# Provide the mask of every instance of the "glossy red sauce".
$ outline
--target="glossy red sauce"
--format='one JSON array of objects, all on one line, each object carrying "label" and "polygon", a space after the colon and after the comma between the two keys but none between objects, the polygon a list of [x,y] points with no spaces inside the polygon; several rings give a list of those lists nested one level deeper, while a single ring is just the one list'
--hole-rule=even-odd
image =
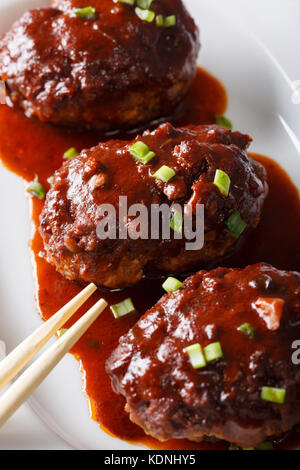
[{"label": "glossy red sauce", "polygon": [[[130,422],[124,408],[125,400],[112,392],[110,381],[105,372],[105,361],[118,342],[119,337],[128,331],[140,316],[162,296],[161,280],[145,279],[135,287],[118,292],[98,291],[73,318],[72,323],[102,295],[111,305],[131,296],[138,312],[116,321],[111,312],[108,308],[73,348],[72,352],[80,362],[80,366],[84,372],[85,390],[90,402],[93,417],[106,432],[130,442],[142,443],[153,449],[228,449],[228,443],[222,442],[214,443],[210,442],[194,443],[188,441],[176,440],[162,443],[146,436],[138,426]],[[221,264],[233,267],[241,267],[261,261],[269,262],[278,268],[300,271],[300,204],[299,193],[286,173],[271,159],[258,155],[252,155],[266,167],[269,179],[270,193],[266,202],[262,219],[258,229],[253,233],[239,252]],[[6,167],[27,181],[31,181],[37,173],[41,183],[48,189],[47,179],[62,164],[62,156],[66,149],[75,146],[79,151],[108,138],[93,132],[80,134],[49,126],[26,118],[21,111],[11,109],[5,105],[0,105],[0,158]],[[33,255],[36,284],[36,300],[39,313],[42,319],[46,320],[71,298],[82,289],[80,285],[65,279],[40,256],[43,246],[38,230],[39,216],[44,202],[34,198],[31,201],[33,229],[31,247]],[[215,78],[202,69],[199,69],[196,79],[186,100],[177,111],[172,123],[180,125],[214,123],[216,114],[222,114],[226,111],[227,97],[224,88]],[[276,439],[274,448],[285,449],[300,446],[300,427]]]}]

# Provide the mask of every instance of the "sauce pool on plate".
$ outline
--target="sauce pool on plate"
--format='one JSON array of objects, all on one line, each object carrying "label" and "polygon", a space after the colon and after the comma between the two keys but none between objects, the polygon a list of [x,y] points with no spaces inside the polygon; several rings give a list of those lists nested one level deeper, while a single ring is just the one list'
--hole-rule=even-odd
[{"label": "sauce pool on plate", "polygon": [[[98,290],[65,327],[69,326],[99,298],[103,297],[111,304],[115,304],[130,296],[137,309],[135,313],[116,320],[108,307],[105,311],[78,342],[71,351],[79,361],[85,377],[85,390],[90,402],[93,417],[106,432],[132,443],[141,443],[155,449],[186,449],[190,450],[203,449],[228,449],[228,443],[222,441],[195,443],[188,441],[174,440],[163,443],[146,436],[141,428],[131,423],[124,409],[125,403],[124,397],[114,394],[111,388],[110,380],[105,371],[105,362],[117,344],[120,337],[130,329],[141,315],[157,301],[165,293],[161,287],[163,279],[144,279],[136,286],[120,291]],[[298,190],[283,169],[271,159],[260,155],[250,155],[263,164],[267,170],[270,190],[259,226],[250,236],[238,252],[222,262],[222,266],[235,267],[242,267],[262,261],[269,263],[280,269],[300,271],[300,202]],[[36,174],[46,190],[50,187],[47,179],[62,165],[64,152],[72,146],[79,151],[84,148],[88,148],[110,137],[94,132],[79,133],[47,125],[34,120],[27,119],[21,111],[0,105],[0,158],[6,167],[27,181],[32,181]],[[39,217],[44,202],[36,198],[31,198],[31,213],[34,230],[31,242],[31,249],[33,254],[36,289],[37,308],[42,319],[46,320],[82,289],[81,285],[65,279],[50,265],[42,258],[43,246],[38,230]],[[224,114],[227,104],[226,92],[219,81],[200,67],[188,96],[169,121],[178,126],[214,123],[216,114]],[[282,449],[294,448],[300,445],[300,426],[290,432],[275,439],[274,448]],[[118,138],[126,138],[126,134],[122,133]]]}]

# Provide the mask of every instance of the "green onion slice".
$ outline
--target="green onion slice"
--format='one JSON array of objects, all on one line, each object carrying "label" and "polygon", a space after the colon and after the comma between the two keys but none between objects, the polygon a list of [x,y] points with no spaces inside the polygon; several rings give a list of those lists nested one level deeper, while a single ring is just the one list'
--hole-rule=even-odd
[{"label": "green onion slice", "polygon": [[93,7],[89,6],[84,8],[75,10],[75,14],[78,18],[85,19],[95,19],[96,17],[96,9]]},{"label": "green onion slice", "polygon": [[261,393],[261,397],[263,400],[275,403],[282,404],[285,402],[286,391],[285,389],[269,387],[263,387]]},{"label": "green onion slice", "polygon": [[208,363],[214,361],[214,360],[222,358],[223,356],[222,348],[220,343],[219,342],[215,342],[210,344],[203,349],[206,360]]},{"label": "green onion slice", "polygon": [[175,25],[176,23],[176,17],[175,15],[171,15],[167,17],[164,18],[163,15],[160,14],[156,16],[156,25],[159,27],[170,27]]},{"label": "green onion slice", "polygon": [[117,304],[111,306],[110,309],[111,309],[113,313],[115,318],[117,319],[126,315],[136,310],[131,299],[129,298],[127,298],[127,299]]},{"label": "green onion slice", "polygon": [[190,362],[193,368],[196,369],[206,367],[207,364],[206,361],[201,345],[197,343],[197,344],[192,345],[184,349],[184,351],[188,354]]},{"label": "green onion slice", "polygon": [[255,449],[258,450],[273,450],[273,443],[269,441],[265,441],[265,442],[260,443],[262,444],[257,445]]},{"label": "green onion slice", "polygon": [[225,223],[229,231],[235,238],[239,238],[245,229],[247,225],[243,220],[240,215],[239,211],[234,211],[232,215],[229,217]]},{"label": "green onion slice", "polygon": [[60,337],[65,334],[65,333],[69,330],[65,328],[61,328],[58,332],[58,336]]},{"label": "green onion slice", "polygon": [[177,233],[182,233],[183,219],[182,215],[180,212],[176,211],[175,212],[172,219],[170,223],[170,228],[176,232]]},{"label": "green onion slice", "polygon": [[36,174],[34,181],[30,183],[26,190],[29,194],[42,200],[43,199],[44,199],[46,194],[45,190],[38,180],[38,176]]},{"label": "green onion slice", "polygon": [[222,195],[227,196],[229,195],[229,193],[231,182],[230,178],[227,173],[219,169],[217,169],[215,174],[214,183],[218,188]]},{"label": "green onion slice", "polygon": [[154,0],[137,0],[137,6],[143,9],[149,9]]},{"label": "green onion slice", "polygon": [[216,119],[216,124],[226,128],[230,130],[232,130],[233,126],[231,122],[227,117],[220,115],[216,115],[215,121]]},{"label": "green onion slice", "polygon": [[155,157],[156,154],[154,152],[150,151],[148,146],[142,142],[141,141],[137,141],[129,150],[130,154],[137,160],[144,164],[146,164]]},{"label": "green onion slice", "polygon": [[237,329],[240,331],[240,332],[247,336],[251,339],[253,339],[255,334],[255,330],[253,326],[249,323],[247,322],[243,324]]},{"label": "green onion slice", "polygon": [[168,293],[178,290],[183,284],[182,282],[173,277],[168,277],[162,286],[164,290]]},{"label": "green onion slice", "polygon": [[229,450],[235,451],[236,450],[240,450],[238,446],[236,444],[232,443],[230,443],[229,448]]},{"label": "green onion slice", "polygon": [[[273,443],[269,441],[266,441],[256,446],[255,448],[251,447],[247,448],[243,448],[242,450],[273,450]],[[240,449],[236,444],[232,443],[230,443],[229,448],[229,450],[240,450]]]},{"label": "green onion slice", "polygon": [[149,22],[150,23],[154,20],[155,16],[155,13],[151,10],[147,10],[136,7],[135,10],[136,15],[143,21]]},{"label": "green onion slice", "polygon": [[135,0],[117,0],[118,2],[127,4],[132,5],[136,4],[135,3]]},{"label": "green onion slice", "polygon": [[63,157],[65,160],[69,160],[74,158],[79,155],[79,153],[76,149],[75,147],[73,147],[69,148],[64,154]]},{"label": "green onion slice", "polygon": [[164,27],[170,27],[176,25],[176,17],[175,15],[171,15],[164,18]]},{"label": "green onion slice", "polygon": [[164,25],[164,19],[162,15],[160,14],[156,16],[156,25],[159,27],[163,27]]},{"label": "green onion slice", "polygon": [[159,179],[164,182],[168,182],[171,179],[176,175],[175,171],[169,167],[165,165],[163,165],[160,169],[156,171],[156,172],[153,176],[157,179]]}]

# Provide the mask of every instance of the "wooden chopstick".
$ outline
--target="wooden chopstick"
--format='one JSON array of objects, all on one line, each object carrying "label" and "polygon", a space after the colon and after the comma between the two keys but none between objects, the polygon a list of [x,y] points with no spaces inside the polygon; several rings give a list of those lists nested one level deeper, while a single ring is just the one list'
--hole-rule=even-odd
[{"label": "wooden chopstick", "polygon": [[0,426],[2,426],[7,420],[40,384],[62,358],[72,347],[107,306],[107,302],[103,299],[101,299],[54,343],[31,365],[23,373],[10,387],[3,395],[0,400]]},{"label": "wooden chopstick", "polygon": [[46,322],[36,330],[18,346],[5,358],[0,363],[0,389],[8,383],[29,361],[43,346],[50,338],[53,334],[63,326],[87,299],[95,292],[97,288],[94,284],[90,284],[71,300]]}]

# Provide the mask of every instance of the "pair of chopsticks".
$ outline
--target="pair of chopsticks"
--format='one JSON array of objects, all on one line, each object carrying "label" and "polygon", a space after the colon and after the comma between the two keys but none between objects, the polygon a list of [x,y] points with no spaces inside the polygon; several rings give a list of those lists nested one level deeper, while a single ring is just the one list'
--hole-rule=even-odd
[{"label": "pair of chopsticks", "polygon": [[[105,299],[101,299],[87,312],[34,362],[16,379],[0,399],[0,428],[9,418],[41,383],[62,358],[73,346],[102,312],[107,306]],[[0,363],[0,389],[6,385],[30,360],[43,346],[71,317],[98,288],[91,283],[46,322],[36,330],[18,346],[5,358]]]}]

